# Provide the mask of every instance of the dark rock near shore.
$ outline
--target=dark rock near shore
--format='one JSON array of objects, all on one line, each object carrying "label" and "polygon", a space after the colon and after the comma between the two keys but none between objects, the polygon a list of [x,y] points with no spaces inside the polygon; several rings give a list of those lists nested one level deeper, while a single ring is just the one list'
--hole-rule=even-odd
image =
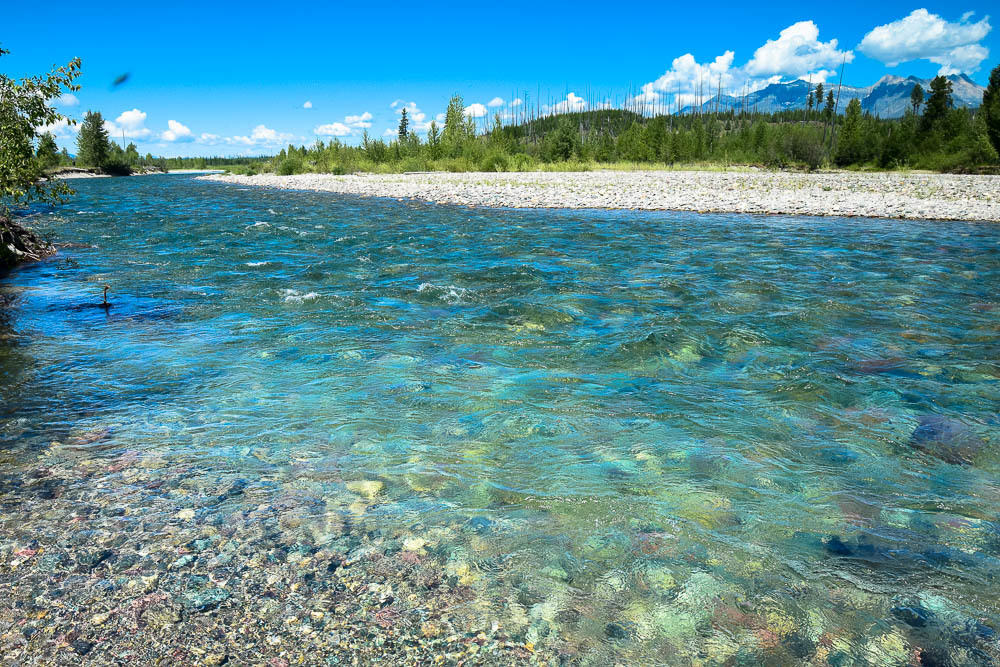
[{"label": "dark rock near shore", "polygon": [[8,270],[17,264],[28,261],[38,261],[55,253],[55,248],[32,232],[6,217],[0,216],[0,271]]}]

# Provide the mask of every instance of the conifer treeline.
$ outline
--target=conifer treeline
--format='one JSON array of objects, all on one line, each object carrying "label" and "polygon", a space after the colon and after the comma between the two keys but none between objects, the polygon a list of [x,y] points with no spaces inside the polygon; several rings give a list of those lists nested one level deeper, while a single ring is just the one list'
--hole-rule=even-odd
[{"label": "conifer treeline", "polygon": [[[841,116],[833,88],[819,84],[810,89],[805,109],[756,114],[751,107],[687,115],[650,113],[645,108],[612,108],[547,115],[532,112],[515,119],[495,116],[491,125],[478,132],[475,120],[465,115],[461,96],[450,99],[442,128],[432,121],[423,138],[416,133],[408,116],[401,114],[398,130],[390,140],[363,135],[359,145],[349,145],[337,139],[308,146],[289,146],[272,157],[245,158],[141,158],[132,143],[124,149],[108,140],[100,114],[88,113],[80,132],[77,163],[113,171],[118,166],[155,165],[170,169],[220,167],[243,173],[271,171],[284,175],[307,172],[343,174],[359,171],[386,172],[445,171],[520,171],[538,169],[580,169],[624,163],[662,165],[709,163],[722,165],[739,164],[815,169],[823,166],[927,169],[944,171],[971,170],[997,164],[1000,147],[1000,65],[993,70],[982,106],[976,111],[954,107],[951,82],[940,76],[931,81],[929,92],[915,84],[909,109],[901,119],[882,119],[863,111],[858,99],[852,99]],[[39,159],[54,160],[54,141],[39,147]]]}]

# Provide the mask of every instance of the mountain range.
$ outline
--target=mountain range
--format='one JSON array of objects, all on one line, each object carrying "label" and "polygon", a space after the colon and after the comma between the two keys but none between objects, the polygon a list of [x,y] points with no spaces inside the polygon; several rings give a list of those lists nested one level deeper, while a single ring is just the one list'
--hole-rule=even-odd
[{"label": "mountain range", "polygon": [[[807,108],[808,92],[816,87],[802,80],[772,83],[764,88],[744,96],[721,95],[713,97],[702,104],[685,107],[680,113],[688,114],[699,111],[710,112],[718,109],[740,109],[749,108],[766,113]],[[841,88],[838,112],[843,113],[851,99],[859,98],[863,110],[883,118],[901,117],[911,106],[910,94],[915,84],[920,84],[928,95],[930,88],[930,79],[921,79],[914,76],[905,77],[886,75],[873,85],[866,87],[854,87],[845,85]],[[964,74],[946,76],[953,86],[953,99],[956,107],[979,108],[985,88],[977,84]],[[836,83],[826,83],[823,88],[834,91],[835,98],[839,89]]]}]

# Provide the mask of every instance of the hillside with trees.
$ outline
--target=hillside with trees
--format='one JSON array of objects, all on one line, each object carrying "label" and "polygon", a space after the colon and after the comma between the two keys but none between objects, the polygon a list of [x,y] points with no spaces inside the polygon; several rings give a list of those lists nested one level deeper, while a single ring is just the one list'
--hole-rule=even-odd
[{"label": "hillside with trees", "polygon": [[952,81],[942,75],[932,80],[927,91],[918,83],[911,89],[909,107],[902,117],[885,119],[864,111],[859,98],[851,98],[841,113],[835,88],[818,83],[809,93],[807,108],[769,113],[738,109],[708,113],[646,115],[639,109],[603,109],[553,115],[537,114],[506,123],[499,115],[485,132],[478,132],[472,119],[463,114],[464,101],[457,95],[449,101],[443,128],[432,122],[424,139],[410,130],[408,117],[401,116],[395,139],[363,137],[358,147],[335,140],[307,146],[289,146],[271,159],[260,158],[227,168],[244,173],[271,171],[283,175],[307,172],[345,173],[359,172],[578,170],[598,168],[658,168],[691,165],[755,165],[772,168],[921,169],[939,171],[996,171],[1000,146],[1000,67],[994,69],[980,109],[955,105]]}]

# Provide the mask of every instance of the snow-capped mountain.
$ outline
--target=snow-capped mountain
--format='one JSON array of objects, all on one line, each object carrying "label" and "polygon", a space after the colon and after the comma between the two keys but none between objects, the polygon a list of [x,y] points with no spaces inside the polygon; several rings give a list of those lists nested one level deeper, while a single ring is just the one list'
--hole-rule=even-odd
[{"label": "snow-capped mountain", "polygon": [[[862,109],[883,118],[901,117],[911,105],[910,97],[913,86],[919,83],[928,94],[931,79],[921,79],[914,76],[904,77],[887,75],[871,86],[861,88],[845,85],[839,91],[839,112],[843,113],[851,99],[856,98],[861,101]],[[702,112],[711,112],[717,109],[750,109],[765,113],[806,108],[810,84],[801,80],[770,84],[764,88],[744,96],[714,96],[701,105]],[[979,108],[985,88],[973,82],[965,73],[946,77],[952,82],[954,103],[958,107]],[[836,98],[839,89],[836,83],[823,84],[826,90],[832,90]],[[687,114],[697,110],[696,106],[684,107],[681,113]]]}]

